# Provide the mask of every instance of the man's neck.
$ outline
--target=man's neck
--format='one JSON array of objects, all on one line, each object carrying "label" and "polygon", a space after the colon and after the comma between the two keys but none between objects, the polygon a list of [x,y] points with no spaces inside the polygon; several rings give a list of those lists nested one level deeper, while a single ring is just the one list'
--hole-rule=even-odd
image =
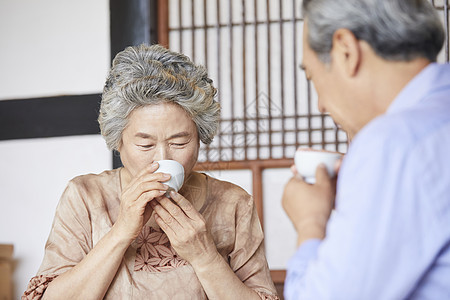
[{"label": "man's neck", "polygon": [[382,113],[385,113],[391,104],[410,81],[424,69],[430,63],[427,59],[419,58],[408,62],[401,62],[383,61],[377,66],[376,73],[376,77],[378,89],[373,90],[373,99],[378,111]]},{"label": "man's neck", "polygon": [[423,58],[418,58],[407,62],[401,61],[387,61],[374,54],[366,56],[365,67],[365,84],[366,88],[364,106],[365,113],[360,116],[363,117],[359,120],[359,124],[354,128],[353,133],[348,132],[353,136],[373,119],[380,115],[384,114],[400,92],[404,89],[406,85],[428,65],[430,64],[430,60]]}]

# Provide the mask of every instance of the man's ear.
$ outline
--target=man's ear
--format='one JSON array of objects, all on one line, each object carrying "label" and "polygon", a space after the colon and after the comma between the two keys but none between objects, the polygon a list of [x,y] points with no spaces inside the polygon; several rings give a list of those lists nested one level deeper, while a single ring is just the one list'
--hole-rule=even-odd
[{"label": "man's ear", "polygon": [[351,77],[355,76],[358,71],[361,61],[362,55],[360,47],[359,41],[351,31],[347,29],[341,28],[336,30],[333,36],[332,53],[333,57],[333,61],[343,67],[346,74]]}]

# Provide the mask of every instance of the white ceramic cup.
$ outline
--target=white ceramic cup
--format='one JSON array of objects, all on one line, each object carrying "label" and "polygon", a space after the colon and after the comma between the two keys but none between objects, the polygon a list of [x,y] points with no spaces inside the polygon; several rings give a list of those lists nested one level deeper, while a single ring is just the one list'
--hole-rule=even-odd
[{"label": "white ceramic cup", "polygon": [[[158,172],[170,174],[172,178],[168,181],[162,183],[169,185],[168,186],[170,187],[168,192],[172,189],[176,191],[177,192],[182,186],[184,182],[184,177],[185,175],[183,166],[178,162],[174,160],[161,160],[156,162],[159,164],[159,165],[158,169],[154,172],[156,173]],[[169,193],[167,193],[167,197]]]},{"label": "white ceramic cup", "polygon": [[305,182],[309,183],[314,184],[316,180],[315,177],[316,170],[319,164],[323,163],[326,167],[327,170],[330,177],[334,177],[336,174],[335,169],[337,161],[342,157],[342,154],[335,152],[324,151],[311,149],[299,148],[295,153],[294,159],[296,168],[299,174],[304,178]]}]

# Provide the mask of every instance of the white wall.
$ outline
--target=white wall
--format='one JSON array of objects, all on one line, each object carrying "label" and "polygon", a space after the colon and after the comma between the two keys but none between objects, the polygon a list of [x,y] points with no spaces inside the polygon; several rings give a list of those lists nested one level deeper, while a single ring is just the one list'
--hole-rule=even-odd
[{"label": "white wall", "polygon": [[[109,0],[96,1],[84,0],[73,1],[65,0],[0,0],[0,100],[74,94],[100,93],[110,64],[109,19]],[[15,267],[14,271],[15,299],[19,299],[31,277],[34,276],[42,260],[44,245],[48,236],[57,202],[69,179],[80,174],[101,172],[112,167],[111,156],[101,136],[97,135],[0,141],[0,243],[11,243],[15,245],[14,253]]]},{"label": "white wall", "polygon": [[285,184],[292,176],[290,169],[266,169],[263,173],[263,183],[264,219],[265,243],[267,260],[271,269],[286,269],[288,261],[295,252],[297,248],[296,244],[297,238],[296,233],[292,224],[281,206],[281,200]]},{"label": "white wall", "polygon": [[96,93],[101,91],[110,62],[109,27],[109,0],[80,0],[76,1],[66,0],[0,0],[0,87],[0,99],[20,98],[57,95],[62,94],[77,94]]}]

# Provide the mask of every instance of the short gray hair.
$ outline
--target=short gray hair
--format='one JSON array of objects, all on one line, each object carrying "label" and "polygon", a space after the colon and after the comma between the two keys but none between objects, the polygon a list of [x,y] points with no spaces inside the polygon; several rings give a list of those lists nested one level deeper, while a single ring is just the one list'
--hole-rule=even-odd
[{"label": "short gray hair", "polygon": [[151,45],[142,44],[137,46],[128,47],[115,57],[104,87],[98,120],[100,125],[101,132],[109,149],[116,150],[120,147],[123,131],[128,123],[128,117],[133,110],[139,107],[163,103],[173,103],[178,105],[186,111],[196,125],[200,140],[206,144],[211,143],[217,131],[220,114],[220,104],[214,100],[216,90],[204,67],[195,64],[185,55],[171,51],[159,45]]},{"label": "short gray hair", "polygon": [[409,61],[416,58],[423,57],[433,62],[436,61],[437,56],[443,45],[445,36],[443,27],[435,10],[428,0],[347,0],[343,1],[329,0],[303,0],[302,11],[308,26],[308,42],[310,46],[318,55],[322,62],[329,63],[333,34],[338,28],[345,28],[353,32],[357,39],[366,41],[373,49],[377,55],[387,60],[398,61]]}]

